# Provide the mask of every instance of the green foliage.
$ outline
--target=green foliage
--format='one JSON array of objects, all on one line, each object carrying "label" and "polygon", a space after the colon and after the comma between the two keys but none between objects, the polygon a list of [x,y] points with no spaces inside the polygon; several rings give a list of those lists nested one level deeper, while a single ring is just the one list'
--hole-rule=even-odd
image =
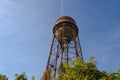
[{"label": "green foliage", "polygon": [[31,80],[35,80],[35,77],[33,75]]},{"label": "green foliage", "polygon": [[[74,60],[69,64],[68,64],[65,62],[61,62],[60,65],[58,73],[58,78],[56,79],[53,80],[120,80],[120,70],[119,68],[116,72],[112,73],[109,73],[105,71],[99,71],[96,66],[97,63],[94,59],[94,57],[91,57],[87,63],[86,63],[82,60],[78,58]],[[27,80],[27,78],[25,72],[21,73],[23,74],[15,74],[15,80]],[[5,76],[7,75],[0,74],[0,80],[7,80],[9,79]],[[35,79],[34,75],[31,79],[31,80],[35,80]],[[48,75],[49,71],[49,70],[44,74]]]},{"label": "green foliage", "polygon": [[[21,73],[23,74],[15,74],[15,80],[27,80],[27,78],[25,72]],[[8,79],[6,75],[0,74],[0,80],[8,80]],[[36,77],[32,76],[31,80],[35,80],[35,78]]]},{"label": "green foliage", "polygon": [[7,80],[9,79],[5,76],[7,75],[0,74],[0,80]]},{"label": "green foliage", "polygon": [[27,80],[27,78],[25,72],[21,73],[23,74],[15,74],[15,80]]},{"label": "green foliage", "polygon": [[59,71],[58,76],[58,80],[120,80],[120,70],[116,71],[118,72],[112,73],[108,73],[104,71],[102,71],[102,72],[98,70],[96,66],[97,62],[95,60],[94,62],[94,57],[91,57],[87,63],[86,63],[82,60],[78,58],[78,59],[73,60],[70,64],[64,63],[63,64],[63,69],[62,67],[63,71]]}]

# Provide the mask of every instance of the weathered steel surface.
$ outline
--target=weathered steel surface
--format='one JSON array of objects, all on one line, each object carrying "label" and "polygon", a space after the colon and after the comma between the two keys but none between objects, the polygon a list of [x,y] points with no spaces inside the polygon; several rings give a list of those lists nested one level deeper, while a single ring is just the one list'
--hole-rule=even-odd
[{"label": "weathered steel surface", "polygon": [[74,36],[77,37],[78,35],[78,28],[75,21],[74,20],[74,19],[68,16],[64,16],[62,17],[61,17],[57,20],[55,25],[53,29],[53,33],[54,35],[61,45],[66,44],[64,43],[69,43],[69,42],[74,40]]}]

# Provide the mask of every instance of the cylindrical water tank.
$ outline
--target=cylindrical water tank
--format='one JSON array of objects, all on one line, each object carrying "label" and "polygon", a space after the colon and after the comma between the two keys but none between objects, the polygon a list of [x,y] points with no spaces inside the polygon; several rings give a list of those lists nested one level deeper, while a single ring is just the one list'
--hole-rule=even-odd
[{"label": "cylindrical water tank", "polygon": [[69,41],[73,41],[78,35],[78,31],[79,31],[75,21],[74,20],[74,19],[68,16],[63,16],[59,18],[57,19],[59,20],[57,20],[53,29],[53,33],[56,38],[60,43],[60,44],[69,43],[71,42]]}]

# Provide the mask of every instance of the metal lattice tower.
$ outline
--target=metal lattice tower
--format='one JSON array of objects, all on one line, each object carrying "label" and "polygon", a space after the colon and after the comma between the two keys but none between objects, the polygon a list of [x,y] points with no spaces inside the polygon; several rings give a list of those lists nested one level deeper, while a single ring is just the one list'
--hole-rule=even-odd
[{"label": "metal lattice tower", "polygon": [[[53,29],[53,34],[54,34],[52,42],[50,51],[47,64],[46,69],[46,78],[42,79],[43,80],[52,80],[58,76],[58,72],[60,69],[60,65],[62,62],[63,61],[69,64],[70,62],[76,58],[79,58],[83,60],[82,52],[79,38],[78,34],[79,30],[74,19],[68,16],[63,16],[61,17],[57,20]],[[50,73],[50,75],[47,74]]]}]

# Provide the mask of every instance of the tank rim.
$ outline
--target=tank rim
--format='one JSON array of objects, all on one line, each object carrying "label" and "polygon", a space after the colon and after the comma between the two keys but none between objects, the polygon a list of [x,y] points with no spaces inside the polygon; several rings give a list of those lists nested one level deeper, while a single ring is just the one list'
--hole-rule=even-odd
[{"label": "tank rim", "polygon": [[70,23],[76,24],[75,20],[71,17],[69,16],[61,16],[60,19],[59,17],[55,23],[56,24],[58,24],[65,21],[72,22]]}]

